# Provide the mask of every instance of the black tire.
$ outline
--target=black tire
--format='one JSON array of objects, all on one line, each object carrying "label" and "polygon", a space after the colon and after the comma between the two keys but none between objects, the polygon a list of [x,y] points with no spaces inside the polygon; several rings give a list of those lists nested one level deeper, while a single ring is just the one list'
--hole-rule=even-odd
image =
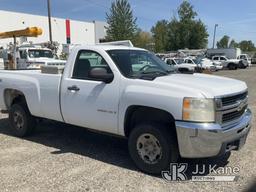
[{"label": "black tire", "polygon": [[[128,144],[130,156],[138,168],[144,172],[151,174],[159,174],[162,172],[160,171],[165,171],[170,169],[170,163],[174,163],[178,161],[179,153],[176,136],[175,132],[167,131],[172,128],[171,127],[167,127],[160,124],[149,123],[147,124],[142,124],[135,126],[130,135],[129,138]],[[141,138],[147,136],[147,134],[153,135],[158,141],[161,149],[161,155],[155,157],[157,158],[156,162],[152,163],[146,162],[148,161],[146,160],[150,158],[145,158],[147,155],[144,156],[144,160],[141,156],[139,152],[139,148],[141,147],[141,143],[138,142],[140,137]]]},{"label": "black tire", "polygon": [[35,119],[30,113],[26,104],[22,103],[18,103],[12,105],[9,112],[9,121],[11,130],[14,135],[18,137],[23,137],[27,136],[31,134],[36,125],[36,121]]},{"label": "black tire", "polygon": [[234,63],[230,63],[229,65],[228,63],[228,69],[231,70],[236,70],[237,68],[237,67]]}]

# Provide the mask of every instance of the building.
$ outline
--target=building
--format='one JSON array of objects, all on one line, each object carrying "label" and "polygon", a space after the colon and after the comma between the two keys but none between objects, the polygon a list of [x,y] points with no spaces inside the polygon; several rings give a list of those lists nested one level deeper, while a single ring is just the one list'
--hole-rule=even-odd
[{"label": "building", "polygon": [[[52,39],[60,44],[60,45],[69,43],[74,44],[93,44],[97,43],[106,36],[106,28],[107,24],[106,22],[98,21],[87,22],[60,18],[56,18],[52,17]],[[43,34],[35,38],[28,38],[27,41],[31,41],[35,43],[49,42],[49,36],[48,17],[36,15],[14,12],[0,10],[0,32],[16,30],[22,29],[35,26],[43,28]],[[8,43],[12,42],[12,39],[0,39],[0,46],[5,47]]]}]

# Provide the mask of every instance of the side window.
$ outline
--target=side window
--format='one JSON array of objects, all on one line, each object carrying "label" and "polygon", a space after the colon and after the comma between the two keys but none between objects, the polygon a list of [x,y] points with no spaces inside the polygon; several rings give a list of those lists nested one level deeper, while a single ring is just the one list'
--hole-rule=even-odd
[{"label": "side window", "polygon": [[171,60],[171,65],[176,65],[175,61],[173,60]]},{"label": "side window", "polygon": [[99,54],[96,52],[87,50],[83,50],[79,52],[76,59],[73,71],[72,79],[83,79],[92,80],[94,79],[89,76],[91,69],[96,68],[102,68],[106,69],[108,73],[112,73],[112,72],[104,58]]},{"label": "side window", "polygon": [[192,64],[193,63],[192,60],[188,59],[184,62],[187,63]]},{"label": "side window", "polygon": [[241,54],[240,59],[245,60],[246,60],[246,59],[245,55],[242,55]]},{"label": "side window", "polygon": [[227,59],[223,57],[220,57],[220,59],[221,61],[225,61]]},{"label": "side window", "polygon": [[22,59],[27,59],[27,55],[25,50],[21,51],[19,51],[20,57]]},{"label": "side window", "polygon": [[167,59],[167,62],[165,62],[169,65],[173,65],[173,61],[171,59]]},{"label": "side window", "polygon": [[218,61],[218,57],[213,57],[213,60]]}]

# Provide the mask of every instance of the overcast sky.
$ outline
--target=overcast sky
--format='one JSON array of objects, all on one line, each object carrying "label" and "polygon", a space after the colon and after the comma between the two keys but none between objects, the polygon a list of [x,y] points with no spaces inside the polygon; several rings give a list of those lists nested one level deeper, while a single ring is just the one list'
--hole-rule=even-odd
[{"label": "overcast sky", "polygon": [[[209,39],[209,46],[213,45],[212,44],[213,29],[215,23],[219,24],[217,31],[217,40],[226,34],[237,41],[244,40],[251,40],[256,44],[256,0],[248,0],[244,1],[240,0],[189,0],[194,7],[198,14],[198,17],[206,24],[210,36]],[[99,20],[105,20],[106,12],[109,10],[112,0],[51,0],[52,4],[52,14],[54,17],[58,17],[74,19],[86,21]],[[173,15],[177,14],[177,8],[182,1],[183,0],[129,0],[134,11],[134,16],[137,17],[137,25],[144,30],[149,31],[151,28],[158,20],[165,19],[169,20]],[[0,10],[6,10],[43,15],[47,15],[47,0],[0,0],[1,5]]]}]

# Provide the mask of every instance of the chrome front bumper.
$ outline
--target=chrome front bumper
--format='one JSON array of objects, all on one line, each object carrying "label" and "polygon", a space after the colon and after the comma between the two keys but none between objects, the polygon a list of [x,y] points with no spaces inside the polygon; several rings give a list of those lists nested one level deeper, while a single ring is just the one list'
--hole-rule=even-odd
[{"label": "chrome front bumper", "polygon": [[231,150],[237,150],[241,148],[244,144],[247,136],[251,127],[252,112],[248,108],[238,123],[228,126],[224,128],[219,124],[213,123],[196,123],[180,121],[176,121],[176,127],[179,149],[181,157],[192,158],[196,158],[211,157],[220,155],[225,153]]}]

